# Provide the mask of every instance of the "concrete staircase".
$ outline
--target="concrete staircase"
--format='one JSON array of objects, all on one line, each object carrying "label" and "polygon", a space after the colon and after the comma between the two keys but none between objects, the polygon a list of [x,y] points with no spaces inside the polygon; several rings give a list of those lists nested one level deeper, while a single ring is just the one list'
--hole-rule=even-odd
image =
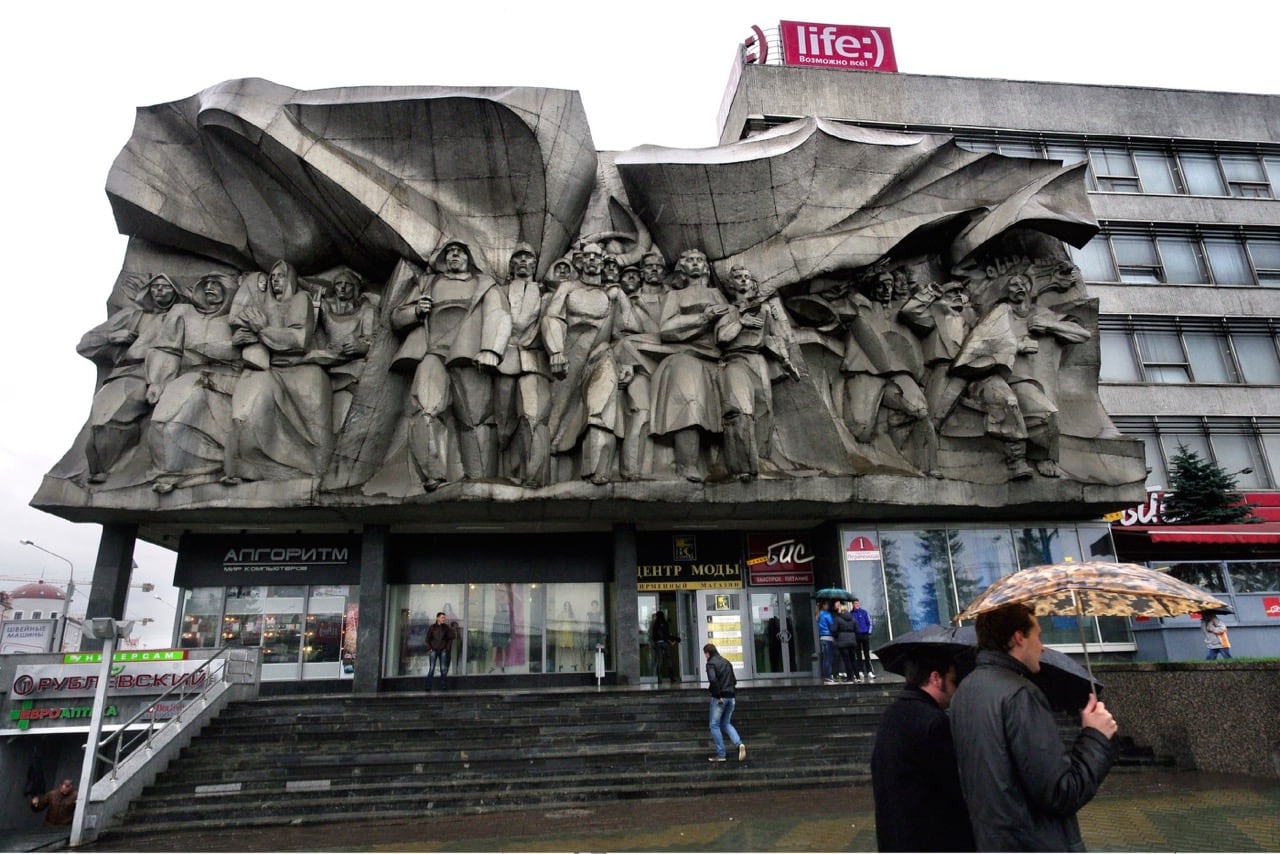
[{"label": "concrete staircase", "polygon": [[329,695],[268,698],[235,703],[213,722],[99,838],[116,845],[138,835],[181,829],[279,825],[370,818],[460,814],[524,808],[562,808],[584,802],[869,781],[870,754],[877,720],[902,685],[740,687],[734,721],[748,746],[747,762],[710,763],[706,690],[571,690],[528,692],[461,691],[429,694]]}]

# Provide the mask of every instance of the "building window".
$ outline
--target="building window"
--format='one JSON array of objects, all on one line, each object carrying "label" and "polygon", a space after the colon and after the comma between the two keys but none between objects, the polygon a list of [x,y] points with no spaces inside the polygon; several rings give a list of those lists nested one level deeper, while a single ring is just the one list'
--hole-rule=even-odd
[{"label": "building window", "polygon": [[1277,349],[1277,334],[1268,321],[1253,319],[1220,319],[1137,316],[1122,317],[1104,316],[1099,319],[1101,362],[1100,379],[1105,382],[1184,383],[1213,384],[1280,384],[1280,353]]},{"label": "building window", "polygon": [[1252,234],[1242,237],[1234,233],[1153,227],[1143,232],[1104,227],[1084,248],[1069,247],[1073,259],[1086,281],[1101,283],[1116,282],[1132,284],[1207,284],[1223,286],[1280,285],[1280,237],[1272,234]]},{"label": "building window", "polygon": [[1271,489],[1277,487],[1276,467],[1280,460],[1280,418],[1258,418],[1174,416],[1113,416],[1113,422],[1126,436],[1143,440],[1149,471],[1146,488],[1154,490],[1169,488],[1171,462],[1181,446],[1195,452],[1203,459],[1215,463],[1234,477],[1240,489]]},{"label": "building window", "polygon": [[1190,562],[1173,564],[1168,567],[1168,573],[1175,578],[1186,583],[1199,587],[1211,593],[1227,593],[1227,587],[1223,577],[1222,566],[1220,562]]},{"label": "building window", "polygon": [[[1108,525],[1102,524],[1035,526],[940,526],[932,528],[882,527],[841,527],[841,543],[861,539],[875,547],[845,561],[846,582],[872,616],[874,627],[872,646],[932,623],[949,624],[953,616],[998,578],[1027,567],[1070,559],[1077,561],[1116,559]],[[1088,643],[1133,643],[1126,618],[1086,618],[1082,627],[1072,615],[1045,617],[1041,622],[1044,642],[1079,648],[1082,631]]]},{"label": "building window", "polygon": [[1222,154],[1220,158],[1230,194],[1237,197],[1271,199],[1273,195],[1266,171],[1261,160],[1253,155]]},{"label": "building window", "polygon": [[1233,561],[1226,564],[1235,593],[1242,594],[1275,593],[1280,591],[1280,561]]}]

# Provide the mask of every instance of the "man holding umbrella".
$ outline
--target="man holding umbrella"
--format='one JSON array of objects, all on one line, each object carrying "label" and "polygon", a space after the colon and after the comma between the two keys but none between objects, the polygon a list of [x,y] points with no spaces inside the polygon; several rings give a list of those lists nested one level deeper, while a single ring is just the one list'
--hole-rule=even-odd
[{"label": "man holding umbrella", "polygon": [[1081,714],[1082,729],[1071,750],[1065,750],[1048,699],[1029,677],[1039,670],[1043,647],[1040,627],[1032,609],[1023,604],[1009,604],[978,614],[976,624],[979,649],[976,667],[957,690],[951,707],[952,727],[962,788],[966,799],[978,851],[1084,851],[1076,814],[1095,794],[1114,762],[1111,741],[1118,727],[1110,712],[1092,693]]},{"label": "man holding umbrella", "polygon": [[957,686],[956,664],[951,650],[938,643],[936,649],[914,652],[902,664],[907,686],[881,717],[871,761],[872,785],[875,808],[877,846],[880,851],[977,851],[957,768],[955,749],[946,712]]}]

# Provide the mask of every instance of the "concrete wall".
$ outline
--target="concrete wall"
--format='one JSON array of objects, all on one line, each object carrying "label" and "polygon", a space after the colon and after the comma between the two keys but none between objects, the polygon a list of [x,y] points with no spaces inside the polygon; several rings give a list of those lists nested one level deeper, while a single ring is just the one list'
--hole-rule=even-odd
[{"label": "concrete wall", "polygon": [[1280,659],[1262,662],[1198,662],[1111,664],[1095,664],[1095,675],[1104,685],[1102,698],[1119,723],[1121,736],[1129,736],[1139,745],[1153,748],[1157,753],[1174,757],[1179,767],[1211,772],[1244,774],[1257,777],[1280,778]]}]

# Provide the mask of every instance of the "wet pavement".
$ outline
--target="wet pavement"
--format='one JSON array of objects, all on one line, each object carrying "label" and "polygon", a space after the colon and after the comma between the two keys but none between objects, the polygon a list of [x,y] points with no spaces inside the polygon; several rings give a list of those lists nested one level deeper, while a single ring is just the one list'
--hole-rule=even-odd
[{"label": "wet pavement", "polygon": [[[602,802],[568,808],[405,820],[337,822],[280,827],[156,834],[112,843],[109,838],[80,850],[106,851],[189,852],[222,851],[406,852],[413,851],[876,851],[870,786],[843,788],[801,789],[676,799],[650,799]],[[1090,851],[1280,851],[1280,780],[1157,769],[1116,769],[1107,779],[1097,797],[1079,813],[1084,840]]]}]

